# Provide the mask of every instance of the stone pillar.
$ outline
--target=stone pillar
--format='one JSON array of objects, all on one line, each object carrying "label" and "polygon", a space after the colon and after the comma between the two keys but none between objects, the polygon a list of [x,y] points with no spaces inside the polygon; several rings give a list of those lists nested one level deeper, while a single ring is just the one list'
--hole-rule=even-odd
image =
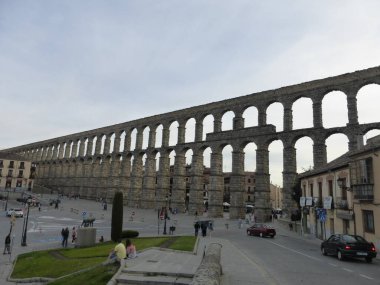
[{"label": "stone pillar", "polygon": [[92,152],[94,140],[94,137],[89,137],[88,140],[86,155],[87,156],[92,156]]},{"label": "stone pillar", "polygon": [[124,142],[124,152],[129,152],[131,148],[131,131],[127,131],[129,132],[126,132],[126,134]]},{"label": "stone pillar", "polygon": [[138,129],[137,127],[136,142],[135,149],[138,150],[142,149],[143,137],[143,130],[140,126]]},{"label": "stone pillar", "polygon": [[157,208],[155,204],[156,176],[156,161],[154,153],[148,153],[147,156],[145,163],[145,170],[143,178],[142,192],[141,199],[141,207],[145,209],[155,209]]},{"label": "stone pillar", "polygon": [[255,211],[254,209],[255,216],[258,222],[264,222],[269,221],[271,216],[270,193],[270,186],[269,163],[269,155],[268,146],[264,144],[258,144],[256,152],[256,166],[257,164],[256,178],[255,203]]},{"label": "stone pillar", "polygon": [[157,207],[160,208],[166,206],[167,200],[166,202],[166,197],[170,196],[169,195],[170,185],[170,161],[168,153],[167,154],[164,150],[160,153],[161,155],[159,161],[159,169],[157,177],[157,188],[156,195]]},{"label": "stone pillar", "polygon": [[78,156],[80,157],[84,157],[85,155],[85,140],[86,140],[85,138],[81,138],[80,141],[79,151]]},{"label": "stone pillar", "polygon": [[316,140],[315,139],[313,146],[313,152],[314,168],[318,168],[323,166],[327,164],[327,159],[326,146],[324,141]]},{"label": "stone pillar", "polygon": [[78,140],[76,140],[74,141],[73,142],[71,157],[73,158],[76,158],[78,155]]},{"label": "stone pillar", "polygon": [[58,159],[62,159],[64,156],[63,157],[64,153],[64,149],[65,147],[64,143],[60,143],[58,158]]},{"label": "stone pillar", "polygon": [[203,123],[201,119],[201,117],[197,117],[196,119],[195,130],[195,140],[194,140],[195,142],[202,141],[203,129]]},{"label": "stone pillar", "polygon": [[47,161],[48,160],[56,159],[54,157],[55,147],[56,146],[52,145],[49,147],[49,152],[47,157]]},{"label": "stone pillar", "polygon": [[175,157],[174,173],[173,180],[172,197],[171,204],[173,208],[177,208],[180,212],[184,212],[184,211],[186,207],[185,201],[186,203],[186,157],[182,154],[177,153]]},{"label": "stone pillar", "polygon": [[214,132],[221,132],[222,126],[222,121],[221,117],[222,118],[221,114],[215,114],[214,117]]},{"label": "stone pillar", "polygon": [[244,163],[244,153],[242,150],[232,151],[232,171],[230,181],[230,219],[236,219],[240,218],[244,219],[246,210],[245,203],[245,186]]},{"label": "stone pillar", "polygon": [[125,195],[123,195],[126,199],[128,192],[129,194],[130,186],[131,166],[131,158],[129,155],[122,158],[120,168],[121,168],[120,173],[120,189],[123,193]]},{"label": "stone pillar", "polygon": [[244,128],[244,118],[242,117],[242,113],[238,111],[235,111],[235,117],[233,119],[233,129],[235,130]]},{"label": "stone pillar", "polygon": [[166,124],[163,125],[162,138],[162,147],[166,147],[169,146],[169,137],[170,133],[169,126]]},{"label": "stone pillar", "polygon": [[115,133],[114,145],[114,149],[113,153],[117,154],[118,153],[120,152],[120,145],[121,141],[120,136],[120,132],[119,134]]},{"label": "stone pillar", "polygon": [[56,144],[52,150],[52,155],[51,159],[54,160],[56,160],[58,156],[58,150],[59,144]]},{"label": "stone pillar", "polygon": [[312,98],[313,102],[313,120],[314,128],[321,128],[323,127],[322,112],[322,98],[318,97],[314,97]]},{"label": "stone pillar", "polygon": [[267,120],[266,107],[260,106],[258,108],[258,126],[265,126],[267,124]]},{"label": "stone pillar", "polygon": [[290,213],[292,209],[296,207],[296,204],[292,197],[293,187],[297,181],[296,148],[292,145],[288,144],[284,146],[283,155],[283,186],[282,195],[283,193],[282,200],[282,208],[284,212]]},{"label": "stone pillar", "polygon": [[156,138],[156,132],[157,126],[151,126],[150,129],[149,133],[148,148],[155,148]]},{"label": "stone pillar", "polygon": [[137,207],[137,209],[140,205],[140,203],[142,184],[142,165],[143,167],[142,161],[142,157],[138,152],[134,152],[134,157],[131,176],[131,187],[127,197],[127,205],[130,207]]},{"label": "stone pillar", "polygon": [[185,130],[186,132],[185,122],[181,121],[177,122],[179,123],[178,130],[178,144],[182,144],[185,143]]},{"label": "stone pillar", "polygon": [[64,158],[68,158],[70,157],[70,153],[71,145],[72,141],[69,141],[67,142],[66,143],[64,157]]},{"label": "stone pillar", "polygon": [[358,120],[357,101],[357,91],[353,89],[351,89],[346,92],[347,94],[347,99],[348,119],[348,124],[355,125],[359,123]]},{"label": "stone pillar", "polygon": [[283,119],[284,131],[291,131],[293,128],[293,123],[292,106],[292,102],[288,102],[284,103],[284,117]]},{"label": "stone pillar", "polygon": [[105,155],[110,154],[111,140],[111,134],[107,134],[105,138],[104,148],[103,153]]},{"label": "stone pillar", "polygon": [[97,138],[95,146],[95,154],[93,155],[100,155],[101,153],[102,139],[102,135],[98,135]]},{"label": "stone pillar", "polygon": [[223,156],[221,153],[213,151],[211,154],[210,177],[209,200],[208,209],[209,217],[217,218],[218,217],[223,217],[223,194],[224,188],[223,165]]},{"label": "stone pillar", "polygon": [[203,175],[204,170],[203,161],[203,156],[198,154],[199,153],[194,152],[192,157],[191,172],[191,180],[189,198],[189,213],[193,215],[197,212],[198,214],[202,214],[204,210],[203,195],[204,176]]}]

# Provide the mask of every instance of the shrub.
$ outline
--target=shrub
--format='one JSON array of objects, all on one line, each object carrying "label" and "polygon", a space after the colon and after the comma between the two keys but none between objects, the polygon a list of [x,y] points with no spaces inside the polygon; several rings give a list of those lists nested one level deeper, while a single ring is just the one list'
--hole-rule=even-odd
[{"label": "shrub", "polygon": [[121,238],[135,238],[139,236],[139,232],[134,230],[123,230],[121,234]]},{"label": "shrub", "polygon": [[123,219],[123,193],[119,191],[115,193],[113,200],[112,216],[111,225],[111,239],[116,242],[119,238],[121,238]]}]

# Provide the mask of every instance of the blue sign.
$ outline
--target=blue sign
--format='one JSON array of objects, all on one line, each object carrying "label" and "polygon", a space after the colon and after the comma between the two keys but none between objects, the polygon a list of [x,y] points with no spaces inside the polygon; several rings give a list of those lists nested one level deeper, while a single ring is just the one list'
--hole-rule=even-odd
[{"label": "blue sign", "polygon": [[85,211],[84,212],[83,210],[82,215],[84,218],[87,214],[87,212]]}]

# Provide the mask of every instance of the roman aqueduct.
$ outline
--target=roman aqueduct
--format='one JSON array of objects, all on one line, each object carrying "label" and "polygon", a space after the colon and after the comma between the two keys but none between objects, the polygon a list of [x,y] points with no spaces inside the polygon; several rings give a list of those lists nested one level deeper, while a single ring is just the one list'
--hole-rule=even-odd
[{"label": "roman aqueduct", "polygon": [[[63,193],[76,193],[88,198],[98,197],[100,193],[106,193],[110,198],[117,189],[124,193],[125,204],[132,207],[156,208],[164,206],[169,192],[169,174],[170,169],[169,154],[175,151],[175,157],[171,199],[171,206],[182,210],[185,206],[186,189],[185,184],[186,151],[192,149],[191,175],[188,210],[190,214],[203,211],[203,151],[207,148],[211,148],[209,199],[209,217],[220,217],[223,213],[223,161],[222,150],[227,145],[232,146],[232,170],[230,184],[230,219],[245,217],[244,182],[244,149],[247,144],[252,142],[256,144],[256,186],[254,196],[256,217],[260,220],[265,220],[270,214],[269,188],[270,182],[268,145],[278,139],[283,143],[283,209],[290,209],[295,206],[291,196],[291,190],[297,175],[295,142],[300,138],[307,136],[313,140],[313,159],[315,168],[327,164],[326,139],[333,134],[341,133],[348,137],[350,151],[361,146],[365,132],[375,129],[380,129],[380,122],[362,124],[358,123],[357,93],[363,87],[369,84],[380,84],[380,66],[342,75],[248,95],[180,110],[47,140],[11,148],[5,151],[21,155],[37,164],[37,172],[36,183],[54,189],[59,189]],[[342,127],[324,128],[322,122],[322,101],[325,95],[332,91],[341,91],[347,96],[348,124]],[[301,97],[312,99],[313,127],[293,130],[292,104]],[[283,105],[283,131],[277,131],[275,126],[267,123],[267,107],[276,101]],[[245,127],[243,112],[252,105],[258,110],[258,125],[253,127]],[[185,142],[186,122],[190,119],[195,119],[195,137],[193,142]],[[232,130],[222,131],[222,117],[228,110],[234,113]],[[213,131],[203,136],[203,119],[211,114],[213,118]],[[170,126],[174,121],[178,124],[177,141],[174,145],[169,144]],[[156,130],[162,126],[162,141],[159,147],[156,146]],[[148,146],[143,148],[143,133],[147,134],[148,129]],[[135,134],[135,146],[131,146],[131,135]],[[159,152],[159,167],[156,171],[156,157]]]}]

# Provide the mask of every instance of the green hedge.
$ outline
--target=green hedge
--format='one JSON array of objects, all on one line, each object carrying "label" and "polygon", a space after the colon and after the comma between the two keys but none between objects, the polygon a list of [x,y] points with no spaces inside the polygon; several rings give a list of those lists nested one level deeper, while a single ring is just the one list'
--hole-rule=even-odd
[{"label": "green hedge", "polygon": [[139,236],[139,232],[134,230],[123,230],[121,234],[121,238],[135,238]]}]

